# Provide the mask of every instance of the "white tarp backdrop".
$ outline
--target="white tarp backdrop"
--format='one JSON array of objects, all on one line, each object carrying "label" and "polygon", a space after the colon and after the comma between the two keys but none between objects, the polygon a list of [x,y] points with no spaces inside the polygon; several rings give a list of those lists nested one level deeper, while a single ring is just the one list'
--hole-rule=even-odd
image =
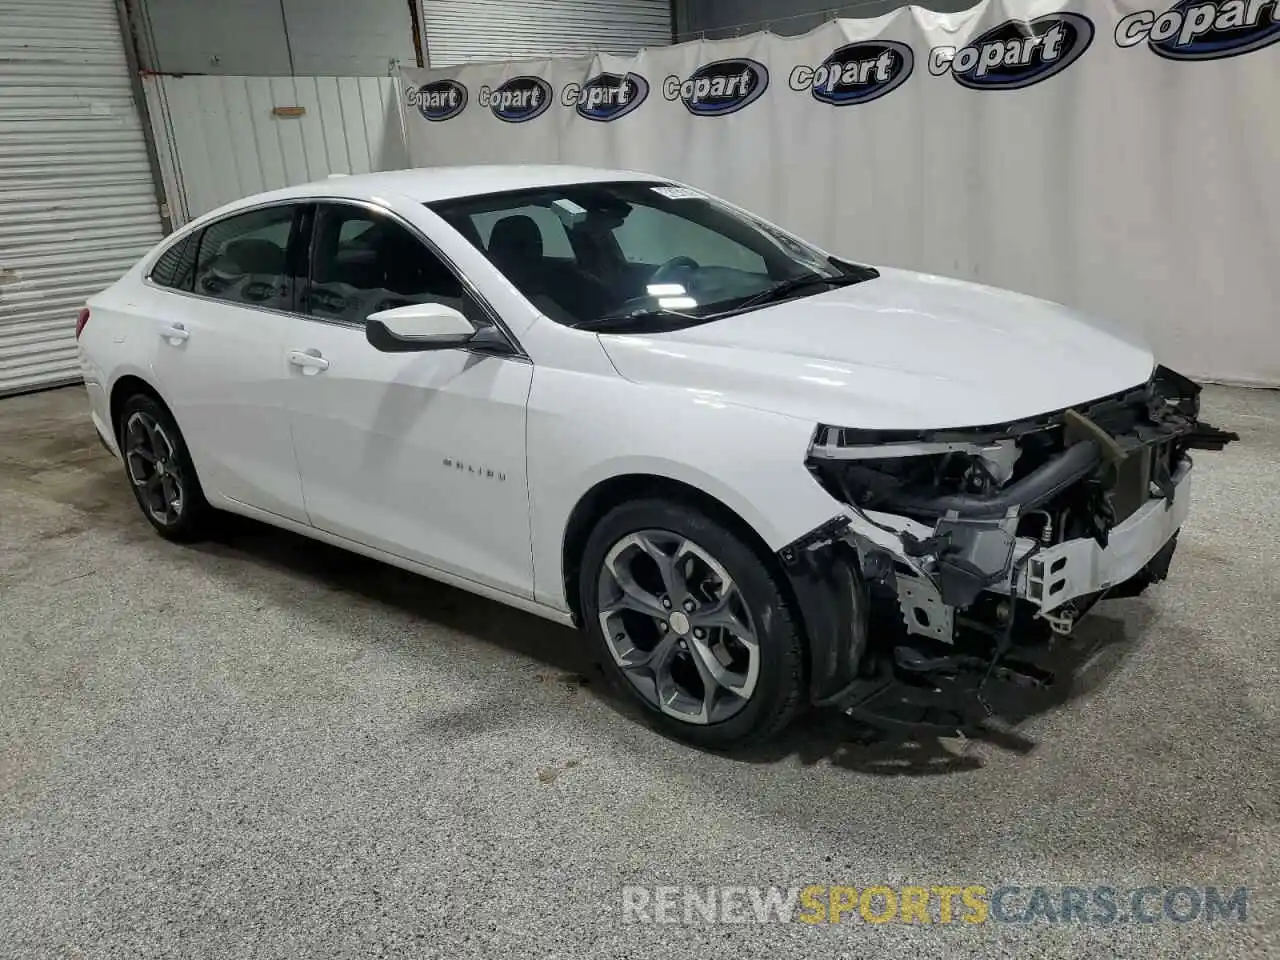
[{"label": "white tarp backdrop", "polygon": [[401,71],[401,101],[410,161],[416,166],[484,162],[563,162],[622,167],[667,175],[724,196],[848,257],[976,280],[1060,301],[1144,335],[1165,362],[1192,375],[1240,383],[1280,384],[1280,191],[1275,189],[1280,150],[1280,0],[1183,0],[1146,7],[1140,0],[986,0],[966,13],[943,15],[910,6],[874,20],[837,20],[796,39],[765,34],[646,50],[631,58],[604,56]]}]

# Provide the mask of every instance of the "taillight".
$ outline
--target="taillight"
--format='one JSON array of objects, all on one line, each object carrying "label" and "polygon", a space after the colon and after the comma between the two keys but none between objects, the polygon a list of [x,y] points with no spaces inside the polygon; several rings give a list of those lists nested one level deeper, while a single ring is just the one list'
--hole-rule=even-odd
[{"label": "taillight", "polygon": [[76,338],[79,339],[90,317],[90,311],[88,307],[84,307],[80,309],[77,319],[75,331]]}]

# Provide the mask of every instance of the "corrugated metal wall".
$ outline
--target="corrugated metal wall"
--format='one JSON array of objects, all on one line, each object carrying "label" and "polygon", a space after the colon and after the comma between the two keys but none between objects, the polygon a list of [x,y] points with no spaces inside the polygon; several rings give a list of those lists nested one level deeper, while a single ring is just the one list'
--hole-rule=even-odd
[{"label": "corrugated metal wall", "polygon": [[972,7],[978,0],[848,0],[844,2],[829,0],[681,0],[677,3],[676,24],[678,41],[729,38],[766,30],[782,36],[794,36],[808,32],[837,17],[866,19],[882,16],[910,3],[935,12],[958,12]]},{"label": "corrugated metal wall", "polygon": [[156,73],[250,76],[386,76],[391,59],[413,66],[416,60],[412,32],[412,5],[406,0],[130,0],[140,39],[142,66]]},{"label": "corrugated metal wall", "polygon": [[561,55],[598,53],[632,54],[642,47],[669,45],[673,39],[670,0],[423,0],[424,28],[429,66],[448,66],[475,60],[503,60]]},{"label": "corrugated metal wall", "polygon": [[[356,173],[401,168],[407,164],[394,81],[387,77],[295,77],[166,76],[145,78],[145,87],[174,226],[228,202],[257,192],[320,179],[332,173]],[[273,116],[274,107],[302,107],[306,113],[295,118]]]},{"label": "corrugated metal wall", "polygon": [[127,63],[113,0],[0,0],[0,395],[79,379],[74,336],[75,316],[85,298],[112,283],[161,237],[161,225],[144,138],[132,94]]}]

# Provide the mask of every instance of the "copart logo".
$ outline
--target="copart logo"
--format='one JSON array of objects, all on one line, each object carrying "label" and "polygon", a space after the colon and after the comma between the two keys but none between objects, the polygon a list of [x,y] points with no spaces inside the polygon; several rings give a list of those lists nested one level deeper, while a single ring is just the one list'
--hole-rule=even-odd
[{"label": "copart logo", "polygon": [[1092,42],[1095,30],[1092,21],[1080,14],[1061,12],[1040,17],[1029,21],[1009,20],[987,31],[970,44],[958,50],[950,46],[933,47],[929,56],[929,70],[936,77],[950,71],[958,84],[974,89],[1020,89],[1045,80],[1061,72],[1082,56]]},{"label": "copart logo", "polygon": [[562,104],[567,107],[574,107],[578,115],[586,119],[605,122],[616,120],[638,108],[648,96],[649,84],[645,78],[635,73],[620,74],[610,73],[601,73],[581,84],[569,83],[562,89]]},{"label": "copart logo", "polygon": [[406,106],[416,108],[424,119],[434,122],[448,120],[460,114],[466,107],[468,100],[468,91],[464,85],[452,79],[443,79],[416,87],[409,87],[406,91]]},{"label": "copart logo", "polygon": [[479,89],[478,102],[480,106],[490,109],[494,116],[503,121],[515,123],[530,121],[544,113],[552,103],[553,91],[549,83],[541,78],[533,76],[517,76],[506,81],[495,89],[484,85]]},{"label": "copart logo", "polygon": [[791,89],[800,92],[808,90],[815,100],[836,106],[864,103],[884,96],[905,82],[913,70],[914,60],[912,49],[908,45],[893,41],[867,41],[848,44],[835,50],[819,66],[797,65],[792,69],[788,82]]},{"label": "copart logo", "polygon": [[713,62],[700,67],[689,77],[684,79],[674,75],[668,76],[663,83],[663,97],[669,101],[681,100],[691,114],[698,116],[722,116],[741,110],[759,98],[768,87],[769,75],[766,66],[752,59],[732,58]]},{"label": "copart logo", "polygon": [[1205,2],[1201,0],[1183,0],[1159,15],[1152,10],[1137,11],[1122,18],[1116,26],[1115,41],[1119,47],[1131,47],[1146,40],[1151,50],[1162,57],[1174,60],[1206,60],[1230,57],[1254,51],[1280,40],[1280,0],[1226,0],[1222,2]]}]

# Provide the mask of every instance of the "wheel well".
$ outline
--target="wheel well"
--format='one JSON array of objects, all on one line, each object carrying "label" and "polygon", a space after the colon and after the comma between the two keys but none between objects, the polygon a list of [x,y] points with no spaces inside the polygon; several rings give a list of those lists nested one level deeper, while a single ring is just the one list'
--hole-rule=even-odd
[{"label": "wheel well", "polygon": [[120,418],[125,404],[131,396],[141,394],[151,397],[168,411],[168,406],[156,390],[142,378],[132,375],[124,375],[113,386],[110,398],[110,425],[118,444],[122,443]]},{"label": "wheel well", "polygon": [[752,526],[720,500],[693,486],[670,478],[643,474],[631,474],[614,477],[597,484],[580,499],[570,516],[564,538],[562,568],[567,601],[575,617],[580,623],[582,611],[578,585],[583,552],[591,532],[602,517],[624,502],[639,499],[664,499],[696,508],[742,537],[756,552],[790,602],[795,605],[792,586],[778,558]]}]

